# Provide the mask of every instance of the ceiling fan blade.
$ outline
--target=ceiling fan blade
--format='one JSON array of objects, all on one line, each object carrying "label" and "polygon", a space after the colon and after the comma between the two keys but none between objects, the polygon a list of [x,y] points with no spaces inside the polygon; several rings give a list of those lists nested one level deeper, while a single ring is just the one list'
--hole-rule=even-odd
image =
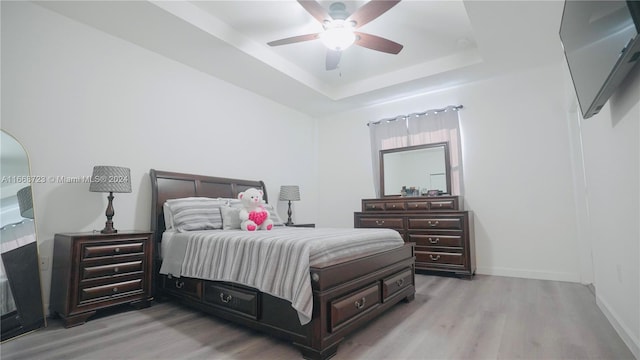
[{"label": "ceiling fan blade", "polygon": [[317,39],[319,36],[318,32],[314,34],[310,34],[295,36],[269,42],[267,44],[271,46],[276,46],[283,45],[300,42],[308,41]]},{"label": "ceiling fan blade", "polygon": [[387,39],[374,35],[359,32],[355,32],[357,37],[354,44],[370,49],[392,54],[397,54],[403,49],[403,45],[397,43]]},{"label": "ceiling fan blade", "polygon": [[356,22],[355,28],[358,28],[375,19],[396,5],[401,1],[399,0],[371,0],[356,10],[352,15],[347,18],[347,21],[352,20]]},{"label": "ceiling fan blade", "polygon": [[318,21],[322,23],[326,20],[332,20],[332,18],[328,12],[316,1],[312,0],[298,0],[298,3],[310,14]]},{"label": "ceiling fan blade", "polygon": [[326,70],[333,70],[337,68],[341,57],[341,51],[337,51],[328,49],[327,51],[326,60]]}]

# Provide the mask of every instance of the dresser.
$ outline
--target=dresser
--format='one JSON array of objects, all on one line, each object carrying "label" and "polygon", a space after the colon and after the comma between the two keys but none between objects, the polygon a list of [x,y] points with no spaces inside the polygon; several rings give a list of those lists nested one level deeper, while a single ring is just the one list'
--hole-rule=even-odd
[{"label": "dresser", "polygon": [[112,234],[102,234],[98,232],[56,234],[54,240],[54,254],[53,258],[50,303],[51,314],[60,316],[64,321],[65,328],[82,324],[98,310],[117,305],[128,303],[141,307],[147,307],[152,299],[151,293],[152,279],[152,250],[151,233],[143,231],[125,231]]},{"label": "dresser", "polygon": [[391,197],[379,199],[362,199],[362,212],[354,212],[354,228],[387,228],[397,230],[405,241],[415,243],[416,270],[444,272],[464,277],[471,278],[475,272],[475,250],[473,220],[473,212],[462,210],[462,202],[459,196],[439,196],[435,197]]}]

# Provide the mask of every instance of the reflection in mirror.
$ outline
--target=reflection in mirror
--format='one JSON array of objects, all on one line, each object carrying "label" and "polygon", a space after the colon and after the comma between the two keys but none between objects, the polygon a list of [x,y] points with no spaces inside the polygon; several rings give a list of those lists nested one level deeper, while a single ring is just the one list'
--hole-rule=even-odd
[{"label": "reflection in mirror", "polygon": [[380,151],[381,191],[382,196],[396,196],[400,195],[413,196],[424,195],[429,190],[438,190],[440,194],[449,194],[451,187],[448,142],[430,144],[383,150]]},{"label": "reflection in mirror", "polygon": [[28,158],[24,149],[17,140],[2,130],[0,136],[0,175],[2,179],[0,191],[0,247],[1,253],[0,260],[0,284],[1,340],[3,341],[45,325],[36,238],[33,210],[32,189],[29,185],[30,175]]}]

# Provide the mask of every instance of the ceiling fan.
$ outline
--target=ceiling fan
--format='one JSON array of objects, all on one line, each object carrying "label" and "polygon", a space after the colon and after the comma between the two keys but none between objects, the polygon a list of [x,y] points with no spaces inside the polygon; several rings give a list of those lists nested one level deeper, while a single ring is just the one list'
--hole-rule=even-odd
[{"label": "ceiling fan", "polygon": [[323,32],[296,36],[268,42],[269,46],[277,46],[319,39],[327,46],[326,63],[326,70],[336,69],[340,60],[342,51],[354,44],[370,49],[396,55],[402,50],[403,45],[378,36],[360,32],[355,30],[375,19],[399,3],[401,1],[383,0],[371,0],[351,14],[347,13],[345,3],[337,2],[331,4],[328,13],[316,0],[298,0],[299,4],[310,14],[321,23],[324,28]]}]

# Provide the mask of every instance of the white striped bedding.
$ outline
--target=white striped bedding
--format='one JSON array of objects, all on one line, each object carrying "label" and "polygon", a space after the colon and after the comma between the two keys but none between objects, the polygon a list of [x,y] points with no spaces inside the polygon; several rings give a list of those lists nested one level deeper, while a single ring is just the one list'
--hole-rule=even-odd
[{"label": "white striped bedding", "polygon": [[336,262],[358,255],[362,256],[402,246],[404,242],[397,231],[386,229],[345,229],[284,227],[266,231],[249,232],[238,230],[218,230],[196,231],[181,233],[168,231],[163,234],[161,274],[240,283],[291,302],[303,325],[311,320],[313,303],[309,267],[327,262]]}]

